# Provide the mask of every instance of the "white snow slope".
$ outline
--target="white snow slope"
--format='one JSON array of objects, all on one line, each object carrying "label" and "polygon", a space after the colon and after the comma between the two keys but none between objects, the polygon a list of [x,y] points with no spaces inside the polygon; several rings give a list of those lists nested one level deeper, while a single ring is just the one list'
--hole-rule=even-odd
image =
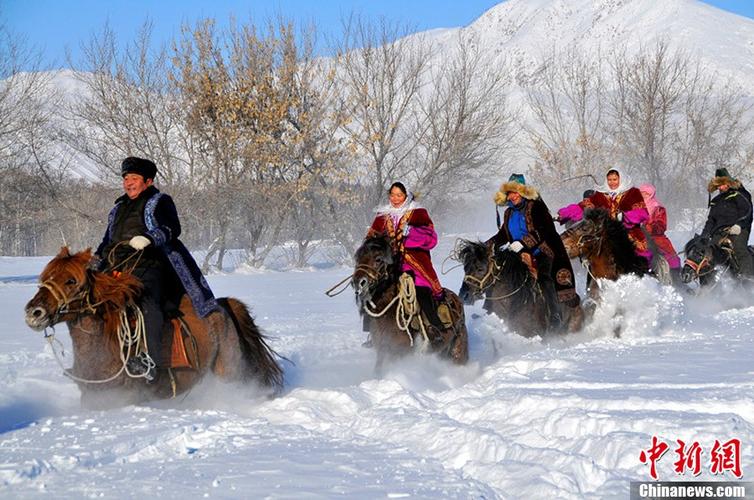
[{"label": "white snow slope", "polygon": [[[584,332],[545,344],[539,337],[528,340],[508,330],[503,319],[484,315],[478,304],[466,309],[471,345],[471,362],[458,368],[432,357],[416,355],[393,365],[382,380],[373,376],[374,351],[361,347],[364,336],[350,291],[330,300],[322,292],[351,271],[343,268],[297,272],[230,273],[209,277],[216,294],[236,296],[253,306],[258,324],[272,337],[271,346],[296,364],[286,364],[286,392],[272,401],[256,397],[252,389],[208,379],[183,399],[106,411],[81,411],[76,386],[63,375],[41,335],[24,326],[22,306],[36,291],[35,277],[47,258],[0,258],[0,312],[5,319],[0,330],[0,497],[120,497],[317,498],[628,498],[630,481],[649,480],[649,467],[638,458],[656,436],[671,447],[658,464],[658,475],[665,480],[736,480],[730,471],[714,476],[709,467],[714,440],[740,439],[744,480],[754,472],[754,336],[754,295],[721,286],[707,297],[684,296],[649,279],[628,278],[606,286],[605,300]],[[680,476],[673,471],[678,439],[704,448],[702,474]],[[457,290],[462,275],[457,269],[442,278],[445,285]],[[447,236],[433,256],[438,265],[454,241]],[[56,336],[68,345],[66,327],[60,326]],[[622,338],[611,336],[616,325],[622,326]]]}]

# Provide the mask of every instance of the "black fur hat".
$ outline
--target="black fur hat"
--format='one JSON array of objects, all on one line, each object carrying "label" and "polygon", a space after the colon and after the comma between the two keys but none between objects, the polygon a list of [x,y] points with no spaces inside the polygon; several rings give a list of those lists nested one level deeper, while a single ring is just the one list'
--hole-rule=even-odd
[{"label": "black fur hat", "polygon": [[728,170],[725,167],[716,169],[714,178],[708,183],[708,192],[711,193],[720,188],[720,186],[725,184],[734,189],[738,189],[741,187],[741,183],[729,174]]},{"label": "black fur hat", "polygon": [[141,175],[145,181],[149,179],[154,179],[157,173],[157,169],[155,163],[150,160],[136,157],[128,157],[121,163],[121,176],[123,177],[130,173]]}]

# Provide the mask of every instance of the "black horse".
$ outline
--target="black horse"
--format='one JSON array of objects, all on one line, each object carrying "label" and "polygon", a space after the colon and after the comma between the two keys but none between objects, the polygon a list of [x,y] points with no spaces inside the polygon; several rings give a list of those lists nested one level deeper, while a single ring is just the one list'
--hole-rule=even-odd
[{"label": "black horse", "polygon": [[365,240],[354,256],[356,264],[351,284],[355,291],[357,304],[361,314],[369,317],[369,331],[377,353],[375,370],[379,375],[386,360],[409,353],[414,346],[421,345],[422,336],[430,331],[428,350],[450,359],[456,364],[465,364],[468,359],[468,339],[462,302],[456,294],[446,288],[444,300],[449,308],[452,324],[444,330],[437,332],[432,330],[419,310],[418,302],[411,292],[413,279],[401,272],[401,260],[399,255],[394,254],[390,239],[387,235],[378,235]]},{"label": "black horse", "polygon": [[[463,283],[459,294],[467,305],[478,299],[485,299],[483,307],[486,311],[506,320],[513,330],[526,338],[549,332],[554,311],[549,311],[545,295],[540,285],[520,255],[509,250],[494,250],[491,242],[485,243],[460,240],[456,249],[456,257],[463,265],[465,274]],[[560,304],[558,313],[562,319],[560,330],[566,329],[570,332],[579,330],[583,323],[583,312],[581,307],[571,308]]]},{"label": "black horse", "polygon": [[[717,233],[715,237],[697,234],[685,245],[684,250],[686,257],[681,273],[681,281],[686,284],[696,281],[703,287],[715,282],[718,274],[718,267],[724,267],[724,271],[731,267],[735,268],[734,263],[735,256],[733,252],[732,244],[725,234]],[[749,247],[749,252],[754,256],[754,248]]]}]

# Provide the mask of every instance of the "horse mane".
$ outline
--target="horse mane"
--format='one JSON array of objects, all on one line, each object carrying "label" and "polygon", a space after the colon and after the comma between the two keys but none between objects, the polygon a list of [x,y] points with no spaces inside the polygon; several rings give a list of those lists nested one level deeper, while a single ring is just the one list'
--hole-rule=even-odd
[{"label": "horse mane", "polygon": [[388,266],[390,270],[390,276],[397,278],[399,272],[398,265],[400,264],[399,259],[395,259],[391,239],[386,233],[380,233],[366,238],[356,252],[354,258],[357,263],[361,261],[366,255],[377,253],[383,254],[389,258]]},{"label": "horse mane", "polygon": [[484,263],[488,257],[489,248],[485,243],[478,241],[465,240],[461,239],[457,244],[455,252],[458,260],[460,262],[465,266],[473,262]]},{"label": "horse mane", "polygon": [[509,250],[496,251],[496,261],[503,271],[505,276],[509,277],[510,281],[514,283],[522,283],[530,273],[528,266],[524,262],[519,254]]},{"label": "horse mane", "polygon": [[57,276],[71,276],[76,279],[78,283],[88,283],[90,288],[89,297],[90,304],[97,304],[97,310],[101,312],[103,321],[105,325],[105,332],[114,334],[117,330],[120,323],[120,312],[129,302],[133,302],[140,296],[143,286],[139,279],[129,273],[122,273],[117,276],[107,273],[93,271],[88,268],[91,257],[91,249],[87,249],[72,255],[67,247],[63,247],[57,256],[50,261],[40,275],[40,282],[52,281]]},{"label": "horse mane", "polygon": [[105,324],[105,332],[114,334],[117,330],[120,322],[120,313],[128,303],[135,302],[141,294],[143,286],[140,280],[130,273],[122,273],[117,276],[108,273],[98,272],[91,272],[92,303],[101,303],[100,307],[103,312],[103,320]]},{"label": "horse mane", "polygon": [[635,250],[635,246],[629,238],[627,230],[621,222],[611,218],[606,210],[602,208],[593,208],[585,211],[584,215],[584,219],[590,221],[599,227],[605,227],[605,235],[606,243],[611,246],[616,265],[620,273],[634,273],[640,275],[647,273],[647,263],[645,258],[636,254]]},{"label": "horse mane", "polygon": [[696,248],[700,246],[706,248],[711,245],[711,238],[702,235],[696,234],[684,245],[683,253],[687,255]]}]

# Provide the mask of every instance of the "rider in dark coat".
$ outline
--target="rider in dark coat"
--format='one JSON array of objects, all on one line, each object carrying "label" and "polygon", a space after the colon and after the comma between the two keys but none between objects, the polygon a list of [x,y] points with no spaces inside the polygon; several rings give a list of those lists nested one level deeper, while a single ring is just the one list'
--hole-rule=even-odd
[{"label": "rider in dark coat", "polygon": [[558,327],[560,322],[558,302],[563,303],[571,307],[577,307],[581,301],[575,290],[575,281],[571,263],[561,238],[554,225],[552,217],[547,206],[533,187],[526,184],[523,174],[513,174],[496,195],[495,202],[508,207],[504,214],[504,221],[498,232],[493,238],[496,248],[509,243],[509,249],[520,254],[525,262],[536,268],[539,282],[548,301],[548,305],[551,312],[551,326]]},{"label": "rider in dark coat", "polygon": [[118,198],[109,215],[107,230],[94,255],[101,260],[100,267],[107,269],[127,270],[134,266],[131,272],[143,282],[145,292],[142,301],[148,352],[129,360],[128,368],[131,373],[142,375],[149,381],[154,378],[156,367],[165,366],[161,356],[161,334],[164,317],[163,308],[166,303],[172,303],[176,308],[184,291],[188,294],[197,313],[204,318],[218,307],[214,295],[191,254],[179,239],[181,228],[175,205],[171,197],[161,192],[152,185],[157,172],[155,164],[147,159],[129,157],[122,161],[121,170],[125,194]]},{"label": "rider in dark coat", "polygon": [[719,194],[710,201],[708,218],[701,235],[710,237],[715,241],[719,241],[725,237],[729,238],[732,244],[734,256],[732,267],[735,272],[742,275],[754,275],[754,266],[752,262],[752,257],[748,250],[748,240],[750,235],[752,223],[752,201],[750,193],[744,188],[741,182],[732,177],[725,168],[716,169],[715,176],[708,184],[708,192],[712,193],[717,190]]}]

